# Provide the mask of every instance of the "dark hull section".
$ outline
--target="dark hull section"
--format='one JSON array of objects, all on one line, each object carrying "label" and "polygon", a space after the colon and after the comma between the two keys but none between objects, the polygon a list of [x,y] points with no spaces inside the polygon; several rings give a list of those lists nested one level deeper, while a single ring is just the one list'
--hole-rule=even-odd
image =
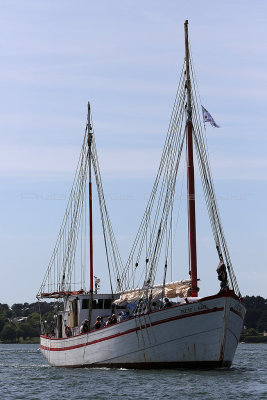
[{"label": "dark hull section", "polygon": [[116,363],[118,364],[111,363],[95,364],[81,365],[71,366],[67,366],[67,368],[109,368],[118,369],[122,368],[127,369],[142,369],[146,370],[150,369],[204,369],[225,368],[229,368],[233,362],[229,361],[200,361],[198,362],[170,362],[148,363]]}]

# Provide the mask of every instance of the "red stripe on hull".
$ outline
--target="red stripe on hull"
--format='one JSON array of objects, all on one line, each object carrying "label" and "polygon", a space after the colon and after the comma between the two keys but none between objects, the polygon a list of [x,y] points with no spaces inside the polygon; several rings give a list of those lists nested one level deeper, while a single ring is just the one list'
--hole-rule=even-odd
[{"label": "red stripe on hull", "polygon": [[[192,304],[196,304],[223,297],[229,298],[230,297],[240,302],[240,298],[236,296],[236,294],[231,290],[227,290],[229,291],[219,292],[218,294],[202,298],[196,302],[190,303],[188,305]],[[53,341],[59,341],[66,340],[66,338],[56,338],[50,337],[43,335],[39,336]],[[179,308],[184,306],[187,304],[178,304],[171,307],[172,308]],[[151,312],[151,314],[158,313],[165,311],[167,309],[162,309],[155,311]],[[146,314],[141,314],[140,317],[148,315]],[[121,321],[123,322],[118,323],[122,324],[128,321]],[[243,318],[242,314],[239,315]],[[90,333],[94,332],[95,331],[91,331]],[[75,337],[79,336],[81,335],[77,335]],[[103,329],[107,329],[105,328],[100,328]],[[86,334],[81,334],[84,335]]]},{"label": "red stripe on hull", "polygon": [[[200,311],[186,315],[181,315],[154,322],[150,324],[144,325],[134,328],[128,330],[124,332],[116,333],[116,334],[89,342],[83,343],[76,345],[71,346],[62,348],[53,348],[42,345],[40,346],[42,350],[53,351],[65,351],[75,349],[82,347],[91,345],[104,341],[108,340],[141,330],[146,328],[149,327],[170,322],[177,320],[196,316],[210,313],[223,311],[224,309],[223,307],[219,308],[214,307],[216,308],[209,310]],[[109,328],[104,328],[107,329]]]},{"label": "red stripe on hull", "polygon": [[239,316],[242,320],[243,319],[243,315],[239,312],[233,308],[231,306],[230,311],[232,312]]}]

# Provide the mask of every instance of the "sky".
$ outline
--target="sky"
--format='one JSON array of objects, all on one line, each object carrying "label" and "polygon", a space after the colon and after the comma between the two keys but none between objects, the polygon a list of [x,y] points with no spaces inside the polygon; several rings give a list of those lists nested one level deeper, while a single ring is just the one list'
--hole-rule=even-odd
[{"label": "sky", "polygon": [[[266,215],[267,185],[267,112],[267,3],[263,0],[210,1],[150,0],[53,1],[47,0],[0,0],[0,140],[0,253],[0,302],[9,304],[34,301],[49,261],[63,216],[78,159],[85,126],[88,100],[90,100],[103,183],[110,215],[123,260],[127,259],[155,177],[161,154],[184,57],[184,20],[189,19],[189,35],[202,104],[208,109],[221,128],[206,127],[212,171],[222,219],[233,264],[242,294],[267,296]],[[197,223],[200,288],[200,296],[214,294],[219,288],[216,276],[217,260],[205,211],[197,208]],[[95,222],[96,247],[94,264],[99,266],[102,290],[107,290],[102,258],[97,253],[100,230]],[[196,185],[201,203],[200,183],[197,179]]]}]

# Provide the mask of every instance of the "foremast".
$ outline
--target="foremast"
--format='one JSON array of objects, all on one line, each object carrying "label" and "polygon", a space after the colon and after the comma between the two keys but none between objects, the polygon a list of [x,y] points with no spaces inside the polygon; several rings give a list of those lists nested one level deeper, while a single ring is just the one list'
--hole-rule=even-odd
[{"label": "foremast", "polygon": [[90,103],[88,103],[86,125],[79,159],[66,209],[53,252],[51,257],[42,283],[37,295],[37,299],[46,298],[62,299],[71,296],[85,295],[89,297],[89,302],[92,307],[93,303],[94,291],[94,270],[93,257],[94,253],[93,244],[93,203],[92,199],[93,185],[94,180],[99,203],[101,220],[103,232],[108,271],[110,279],[111,291],[114,284],[111,273],[112,271],[117,282],[121,282],[122,262],[109,216],[105,199],[96,146]]},{"label": "foremast", "polygon": [[186,20],[184,25],[185,33],[185,50],[186,72],[186,88],[187,102],[186,106],[187,116],[186,126],[187,158],[187,186],[188,208],[188,225],[189,247],[189,258],[191,281],[192,281],[191,296],[196,297],[198,296],[197,277],[197,261],[196,238],[196,228],[195,205],[195,193],[194,172],[193,149],[193,135],[192,112],[191,90],[190,71],[189,51],[188,34],[188,20]]},{"label": "foremast", "polygon": [[89,316],[88,314],[89,322],[89,326],[91,325],[91,321],[93,301],[93,223],[92,200],[92,145],[93,133],[92,129],[91,120],[90,104],[88,101],[88,107],[87,126],[87,130],[88,138],[87,136],[88,146],[88,169],[89,191],[89,239],[90,261],[90,279],[89,302]]}]

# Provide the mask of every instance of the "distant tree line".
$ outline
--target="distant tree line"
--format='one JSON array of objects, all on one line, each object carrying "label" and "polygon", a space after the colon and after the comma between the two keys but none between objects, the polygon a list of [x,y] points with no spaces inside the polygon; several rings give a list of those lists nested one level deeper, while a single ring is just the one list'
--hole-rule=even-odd
[{"label": "distant tree line", "polygon": [[243,303],[246,308],[246,313],[244,323],[244,329],[241,336],[241,341],[250,342],[267,342],[267,336],[263,337],[260,334],[267,331],[267,300],[259,296],[247,296],[243,298]]},{"label": "distant tree line", "polygon": [[[52,320],[54,313],[54,303],[42,302],[36,302],[34,303],[18,303],[14,304],[10,307],[6,304],[0,304],[0,341],[4,343],[14,343],[24,341],[32,341],[33,338],[38,338],[40,335],[40,310],[42,315],[42,320]],[[244,330],[242,336],[243,339],[256,336],[265,331],[267,332],[267,300],[259,296],[245,296],[243,302],[247,310],[244,322]]]},{"label": "distant tree line", "polygon": [[54,313],[54,304],[46,302],[40,303],[36,302],[34,303],[19,303],[13,304],[11,308],[6,304],[0,304],[0,341],[6,343],[14,343],[23,341],[27,341],[31,342],[33,338],[38,338],[40,335],[40,306],[41,310],[42,318],[51,319]]}]

